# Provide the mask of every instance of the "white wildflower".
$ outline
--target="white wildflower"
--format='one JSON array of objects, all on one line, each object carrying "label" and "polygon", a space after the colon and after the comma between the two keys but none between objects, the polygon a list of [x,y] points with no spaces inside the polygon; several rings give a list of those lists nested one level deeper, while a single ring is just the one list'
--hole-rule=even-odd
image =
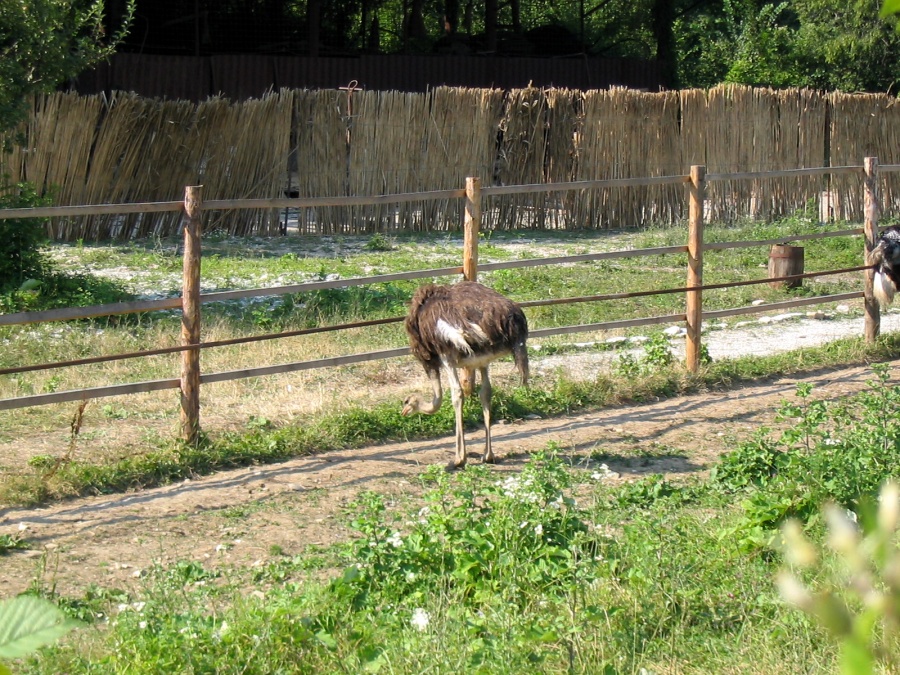
[{"label": "white wildflower", "polygon": [[28,524],[24,522],[20,522],[18,526],[18,531],[21,532],[25,531],[29,528]]},{"label": "white wildflower", "polygon": [[430,616],[428,612],[421,608],[416,608],[413,612],[410,622],[413,627],[420,631],[426,630],[430,621]]},{"label": "white wildflower", "polygon": [[222,621],[218,629],[213,632],[211,638],[216,642],[220,642],[223,636],[228,632],[229,628],[227,621]]},{"label": "white wildflower", "polygon": [[394,532],[387,540],[387,542],[394,547],[397,548],[401,547],[403,542],[402,538],[399,532]]},{"label": "white wildflower", "polygon": [[142,630],[147,628],[147,621],[140,621],[139,624],[139,628],[142,629]]},{"label": "white wildflower", "polygon": [[543,534],[543,525],[540,523],[535,526],[534,530],[535,534],[539,537]]},{"label": "white wildflower", "polygon": [[416,579],[416,575],[414,572],[410,571],[406,573],[406,581],[408,582],[412,582]]}]

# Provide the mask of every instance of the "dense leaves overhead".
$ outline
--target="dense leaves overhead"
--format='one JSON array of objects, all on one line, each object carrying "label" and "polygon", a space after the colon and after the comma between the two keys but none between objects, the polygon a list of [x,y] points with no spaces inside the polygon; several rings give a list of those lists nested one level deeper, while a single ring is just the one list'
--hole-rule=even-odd
[{"label": "dense leaves overhead", "polygon": [[[492,55],[570,56],[582,54],[662,60],[670,87],[710,86],[723,82],[781,87],[799,86],[850,91],[890,91],[900,76],[900,44],[893,17],[879,17],[880,0],[799,0],[776,2],[764,0],[585,0],[562,2],[533,0],[195,0],[192,4],[174,0],[138,0],[137,21],[122,50],[197,55],[224,53],[276,53],[321,56],[404,53],[456,55]],[[109,8],[114,19],[125,10]]]},{"label": "dense leaves overhead", "polygon": [[[26,97],[34,92],[53,91],[60,82],[77,75],[87,67],[109,56],[128,25],[133,8],[131,0],[120,1],[117,15],[119,22],[115,24],[105,22],[104,1],[76,2],[69,0],[35,0],[29,3],[18,0],[0,0],[0,130],[12,126],[24,114]],[[106,26],[118,26],[111,32]]]}]

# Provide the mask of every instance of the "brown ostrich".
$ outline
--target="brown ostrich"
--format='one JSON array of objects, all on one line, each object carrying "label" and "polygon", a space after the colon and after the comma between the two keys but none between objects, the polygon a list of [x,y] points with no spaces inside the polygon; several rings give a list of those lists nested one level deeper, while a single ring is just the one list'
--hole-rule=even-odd
[{"label": "brown ostrich", "polygon": [[[428,402],[413,394],[404,401],[402,415],[415,413],[434,414],[441,407],[442,399],[441,369],[445,372],[451,389],[456,425],[456,453],[453,467],[460,468],[466,464],[466,454],[463,423],[463,396],[472,393],[475,368],[481,373],[480,398],[483,410],[486,438],[483,462],[494,462],[491,441],[491,419],[490,406],[492,390],[487,369],[491,362],[511,353],[523,383],[527,384],[529,367],[526,345],[528,330],[526,318],[519,306],[495,291],[477,283],[464,281],[453,285],[426,285],[419,288],[413,296],[405,325],[409,338],[412,353],[424,367],[433,389],[432,401]],[[461,384],[458,368],[466,371]]]}]

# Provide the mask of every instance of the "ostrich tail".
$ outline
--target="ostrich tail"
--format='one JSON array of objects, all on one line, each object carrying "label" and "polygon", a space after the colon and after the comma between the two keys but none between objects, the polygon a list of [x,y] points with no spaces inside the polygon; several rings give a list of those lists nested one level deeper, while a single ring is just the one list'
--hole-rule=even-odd
[{"label": "ostrich tail", "polygon": [[892,302],[897,289],[891,278],[881,270],[876,270],[873,282],[873,292],[874,296],[882,308],[888,307]]},{"label": "ostrich tail", "polygon": [[528,355],[525,343],[521,342],[514,347],[513,354],[515,365],[521,377],[522,386],[527,386],[530,372]]}]

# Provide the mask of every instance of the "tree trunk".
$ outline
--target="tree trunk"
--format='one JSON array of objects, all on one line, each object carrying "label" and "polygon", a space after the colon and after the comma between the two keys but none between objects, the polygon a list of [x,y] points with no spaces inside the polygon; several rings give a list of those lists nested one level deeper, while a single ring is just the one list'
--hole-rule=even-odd
[{"label": "tree trunk", "polygon": [[661,73],[664,87],[671,89],[675,88],[677,84],[675,41],[673,32],[674,14],[673,0],[653,0],[653,29],[656,42],[656,58],[662,67]]},{"label": "tree trunk", "polygon": [[427,33],[424,20],[424,0],[412,0],[409,14],[405,23],[405,39],[422,40],[427,39]]},{"label": "tree trunk", "polygon": [[498,24],[499,4],[498,0],[485,0],[485,28],[486,50],[491,53],[496,53],[497,49],[498,33]]},{"label": "tree trunk", "polygon": [[307,21],[307,30],[308,52],[309,56],[314,57],[319,56],[320,44],[321,12],[321,0],[308,0],[306,17]]}]

